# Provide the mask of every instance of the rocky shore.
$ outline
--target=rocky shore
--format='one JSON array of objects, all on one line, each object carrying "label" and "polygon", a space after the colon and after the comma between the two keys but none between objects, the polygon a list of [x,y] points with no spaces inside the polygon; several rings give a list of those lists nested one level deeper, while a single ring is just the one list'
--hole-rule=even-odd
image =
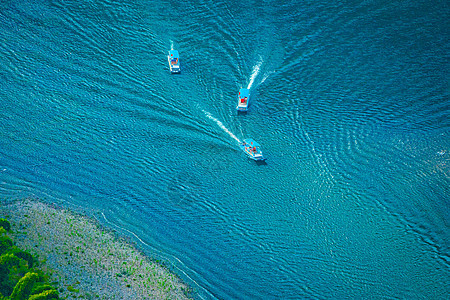
[{"label": "rocky shore", "polygon": [[41,262],[41,268],[51,275],[51,280],[58,289],[61,298],[74,299],[189,299],[189,287],[174,274],[160,264],[149,259],[130,244],[117,237],[111,232],[103,229],[91,219],[61,208],[57,208],[34,199],[29,199],[0,204],[0,217],[7,217],[11,224],[12,237],[17,246],[27,250],[38,257]]}]

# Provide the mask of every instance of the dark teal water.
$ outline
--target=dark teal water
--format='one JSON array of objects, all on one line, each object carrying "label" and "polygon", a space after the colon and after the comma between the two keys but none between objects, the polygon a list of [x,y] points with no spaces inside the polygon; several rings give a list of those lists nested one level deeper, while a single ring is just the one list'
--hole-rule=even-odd
[{"label": "dark teal water", "polygon": [[[373,298],[444,299],[449,296],[450,260],[449,242],[450,114],[450,10],[448,1],[160,1],[0,1],[0,198],[6,200],[31,196],[89,213],[107,226],[133,239],[144,252],[167,263],[194,288],[196,299],[364,299]],[[262,144],[268,162],[259,166],[239,152],[237,140],[250,137]],[[183,74],[170,76],[165,55],[171,47],[180,51]],[[240,87],[251,87],[250,109],[246,115],[236,115],[237,92]]]}]

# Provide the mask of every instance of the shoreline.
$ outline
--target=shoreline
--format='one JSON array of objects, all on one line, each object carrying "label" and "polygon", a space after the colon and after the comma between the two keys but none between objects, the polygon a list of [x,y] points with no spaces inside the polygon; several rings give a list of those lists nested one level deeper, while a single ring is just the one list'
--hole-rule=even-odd
[{"label": "shoreline", "polygon": [[73,299],[77,298],[90,299],[190,299],[191,288],[165,266],[145,255],[139,250],[127,239],[118,235],[111,229],[105,228],[95,220],[67,209],[44,203],[37,199],[22,199],[24,200],[2,201],[0,208],[1,217],[5,217],[11,222],[11,236],[15,244],[37,256],[41,268],[50,275],[50,280],[57,288],[62,299]]}]

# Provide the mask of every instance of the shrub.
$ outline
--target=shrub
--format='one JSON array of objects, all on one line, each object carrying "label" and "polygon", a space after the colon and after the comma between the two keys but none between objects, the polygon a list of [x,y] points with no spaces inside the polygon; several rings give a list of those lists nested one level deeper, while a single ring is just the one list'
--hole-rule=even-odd
[{"label": "shrub", "polygon": [[51,288],[53,287],[47,284],[37,283],[36,283],[33,288],[31,293],[32,295],[36,294],[40,294],[44,292],[45,291],[53,289]]},{"label": "shrub", "polygon": [[0,227],[3,227],[6,231],[10,231],[10,226],[11,228],[9,221],[3,218],[0,218]]},{"label": "shrub", "polygon": [[38,278],[38,274],[30,272],[28,272],[25,276],[20,279],[14,288],[12,293],[11,296],[11,300],[26,300],[29,296],[33,287],[34,284]]},{"label": "shrub", "polygon": [[76,293],[80,292],[79,291],[79,289],[76,289],[71,286],[69,286],[67,287],[68,291]]},{"label": "shrub", "polygon": [[40,300],[55,299],[59,299],[59,296],[57,291],[52,289],[44,291],[43,292],[38,294],[32,295],[27,299],[29,300]]}]

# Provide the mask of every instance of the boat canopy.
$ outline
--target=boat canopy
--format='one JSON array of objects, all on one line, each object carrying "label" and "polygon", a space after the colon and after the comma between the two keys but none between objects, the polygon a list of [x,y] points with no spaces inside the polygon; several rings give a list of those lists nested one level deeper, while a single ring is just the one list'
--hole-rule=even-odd
[{"label": "boat canopy", "polygon": [[247,97],[248,99],[249,95],[249,90],[245,88],[243,88],[239,90],[239,98],[241,99]]},{"label": "boat canopy", "polygon": [[170,50],[169,53],[170,57],[173,58],[179,58],[179,54],[177,50]]},{"label": "boat canopy", "polygon": [[252,139],[245,139],[244,142],[248,145],[254,147],[260,147],[260,146],[257,142]]}]

